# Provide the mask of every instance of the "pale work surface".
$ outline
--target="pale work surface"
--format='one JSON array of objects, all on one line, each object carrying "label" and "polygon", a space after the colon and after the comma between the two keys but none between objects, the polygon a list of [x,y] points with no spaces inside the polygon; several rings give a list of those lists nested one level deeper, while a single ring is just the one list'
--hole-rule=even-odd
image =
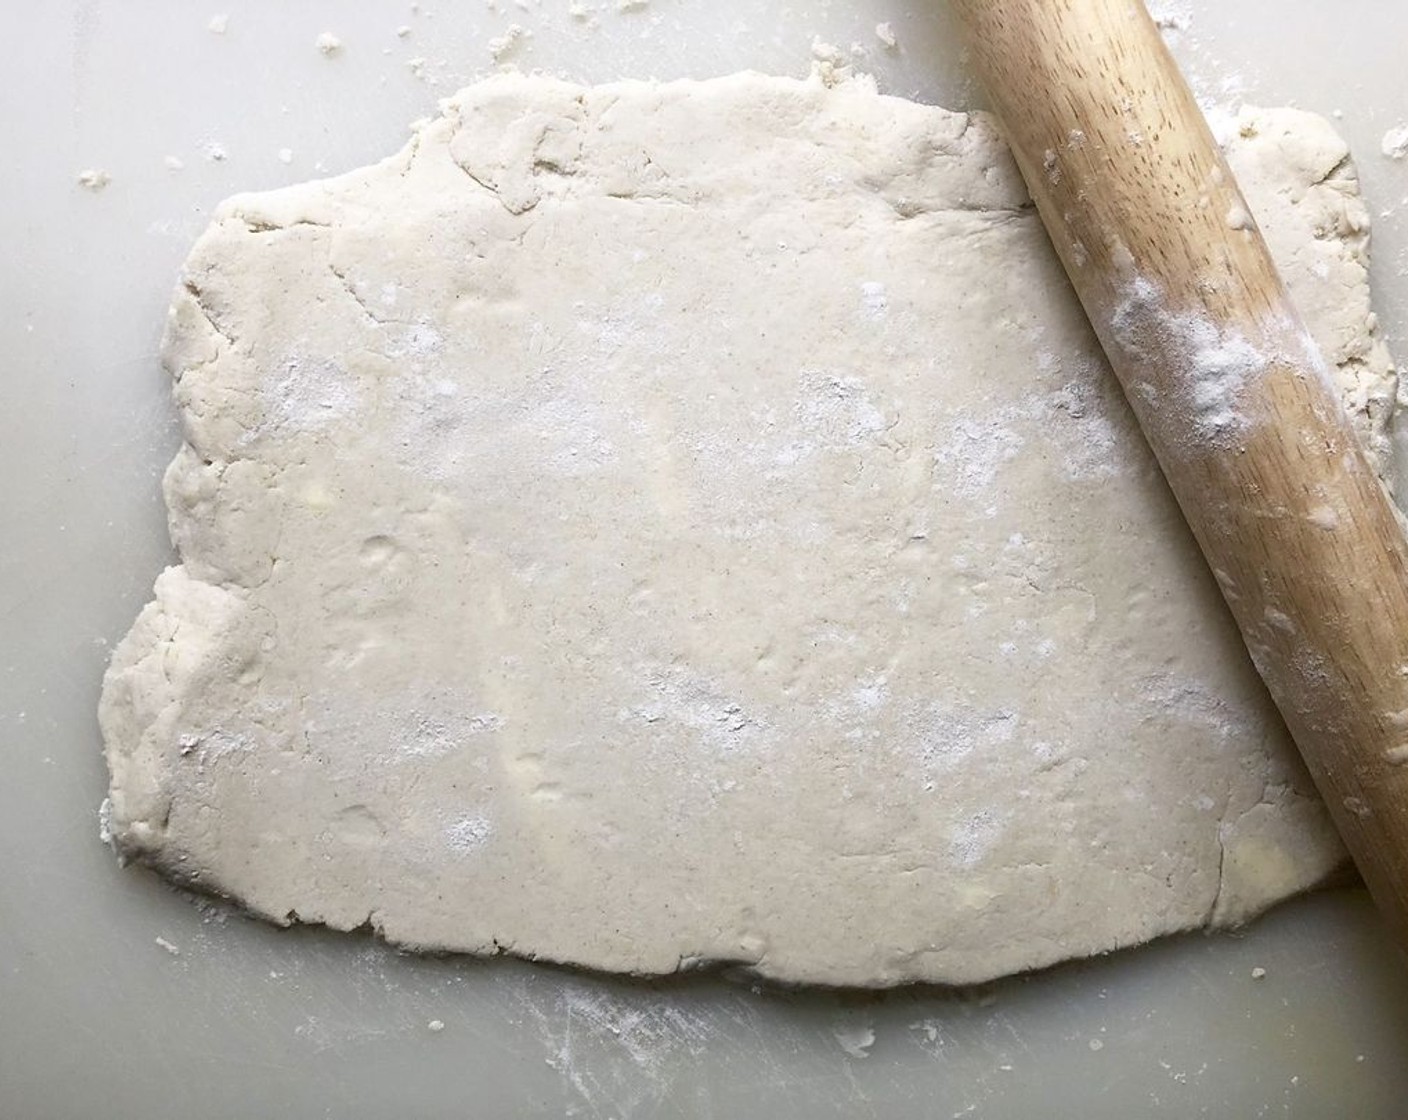
[{"label": "pale work surface", "polygon": [[[658,975],[723,962],[778,981],[852,985],[974,983],[1207,925],[1233,924],[1324,879],[1344,855],[1067,284],[992,120],[878,95],[871,81],[822,64],[808,81],[741,75],[699,82],[591,86],[505,74],[460,92],[400,153],[367,170],[224,203],[183,268],[163,349],[185,436],[164,483],[179,558],[113,659],[99,713],[113,779],[104,825],[118,850],[274,919],[369,927],[395,943]],[[1374,327],[1361,242],[1367,221],[1341,139],[1306,112],[1248,110],[1227,129],[1230,158],[1367,441],[1385,455],[1395,379]]]},{"label": "pale work surface", "polygon": [[[11,544],[4,557],[6,638],[0,718],[5,745],[3,909],[0,913],[0,1105],[17,1116],[124,1115],[508,1115],[912,1115],[1336,1115],[1393,1116],[1408,1089],[1399,1059],[1408,1029],[1408,986],[1358,893],[1335,892],[1288,905],[1237,937],[1189,938],[955,996],[920,990],[880,996],[762,995],[708,977],[643,987],[502,962],[412,961],[362,939],[206,918],[143,873],[118,873],[94,834],[104,779],[92,717],[101,667],[168,557],[156,481],[177,444],[155,346],[175,269],[221,196],[362,165],[398,145],[406,122],[489,62],[487,43],[516,21],[536,31],[513,46],[522,64],[551,66],[576,79],[724,74],[745,66],[803,75],[811,34],[865,44],[882,89],[951,105],[972,103],[942,17],[860,7],[765,15],[741,8],[708,16],[656,1],[637,12],[603,11],[594,30],[556,11],[350,14],[311,6],[294,17],[271,4],[232,11],[223,36],[181,6],[138,13],[98,4],[15,7],[17,55],[5,73],[33,108],[0,121],[21,176],[7,184],[8,296],[4,499]],[[1375,215],[1378,304],[1391,340],[1404,336],[1404,165],[1375,157],[1385,131],[1403,121],[1399,17],[1368,3],[1325,15],[1316,6],[1186,5],[1182,46],[1206,90],[1345,113],[1338,125],[1354,145]],[[90,166],[113,174],[107,189],[90,195],[74,178]],[[344,50],[325,58],[313,43],[327,29],[342,37]],[[888,18],[901,48],[888,55],[873,28]]]}]

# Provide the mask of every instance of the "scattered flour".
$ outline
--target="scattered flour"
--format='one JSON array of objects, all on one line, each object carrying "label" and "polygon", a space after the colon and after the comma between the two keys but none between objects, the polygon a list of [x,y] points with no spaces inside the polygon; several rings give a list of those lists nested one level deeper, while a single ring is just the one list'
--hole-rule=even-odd
[{"label": "scattered flour", "polygon": [[100,191],[107,187],[111,181],[111,176],[106,170],[98,169],[86,169],[79,172],[76,177],[78,184],[84,188],[95,193]]},{"label": "scattered flour", "polygon": [[924,788],[931,789],[936,785],[935,778],[943,772],[959,765],[976,751],[987,757],[1001,745],[1014,742],[1020,723],[1017,713],[1006,710],[978,712],[965,704],[951,705],[937,700],[912,705],[903,715],[903,724],[909,733],[905,737],[910,743],[917,743],[924,773],[930,777]]},{"label": "scattered flour", "polygon": [[199,767],[212,763],[229,754],[249,752],[255,748],[255,742],[247,735],[220,728],[216,728],[202,733],[187,732],[179,735],[177,742],[180,755],[184,757],[195,754]]},{"label": "scattered flour", "polygon": [[958,496],[971,499],[979,497],[990,491],[1002,466],[1016,457],[1026,442],[1011,426],[1019,416],[1016,409],[1003,408],[987,414],[971,413],[957,416],[938,443],[934,454],[936,466],[944,466],[943,481]]},{"label": "scattered flour", "polygon": [[[1195,454],[1202,447],[1228,449],[1247,431],[1252,420],[1242,408],[1241,398],[1249,383],[1262,374],[1271,363],[1271,356],[1254,346],[1239,330],[1221,328],[1209,318],[1192,313],[1170,311],[1156,285],[1140,277],[1129,285],[1111,321],[1117,343],[1135,358],[1150,354],[1167,354],[1175,357],[1188,369],[1186,379],[1177,386],[1182,399],[1173,403],[1186,412],[1191,431],[1184,450]],[[1144,401],[1155,408],[1167,403],[1145,391]]]},{"label": "scattered flour", "polygon": [[1237,742],[1237,738],[1256,733],[1245,713],[1232,705],[1212,687],[1200,681],[1171,674],[1157,674],[1140,681],[1140,691],[1151,711],[1157,711],[1176,723],[1201,727],[1211,731],[1224,743]]},{"label": "scattered flour", "polygon": [[[348,372],[330,359],[310,362],[298,356],[289,356],[274,373],[273,391],[264,398],[273,404],[266,415],[265,427],[282,432],[316,433],[355,413],[361,402],[361,394]],[[254,430],[248,438],[253,438],[262,432]]]},{"label": "scattered flour", "polygon": [[640,720],[660,727],[662,732],[673,727],[686,729],[706,751],[726,755],[755,749],[767,743],[770,725],[763,716],[747,711],[713,682],[678,666],[666,666],[650,672],[645,679],[648,699],[618,713],[620,720]]},{"label": "scattered flour", "polygon": [[163,161],[165,168],[169,171],[175,172],[184,169],[184,161],[174,155],[167,155]]},{"label": "scattered flour", "polygon": [[221,13],[211,16],[207,24],[207,30],[211,33],[217,35],[224,35],[228,29],[229,18],[228,14]]},{"label": "scattered flour", "polygon": [[797,459],[815,450],[849,450],[873,443],[876,436],[886,430],[888,423],[885,415],[869,396],[861,379],[817,371],[807,371],[801,375],[799,396],[793,411],[797,425],[806,438],[802,442]]},{"label": "scattered flour", "polygon": [[459,748],[471,737],[494,731],[502,726],[502,720],[496,713],[485,712],[473,715],[453,713],[445,717],[421,713],[408,716],[396,735],[397,752],[402,756],[435,756],[448,754]]},{"label": "scattered flour", "polygon": [[342,52],[344,48],[342,40],[331,32],[325,31],[318,35],[315,41],[316,49],[325,57],[332,57]]},{"label": "scattered flour", "polygon": [[1063,474],[1070,479],[1091,480],[1118,476],[1129,467],[1128,442],[1117,429],[1105,384],[1106,372],[1102,364],[1084,361],[1067,370],[1054,354],[1046,353],[1038,356],[1038,374],[1048,384],[1064,376],[1055,390],[1033,396],[1025,405],[1005,406],[986,413],[975,411],[954,416],[934,446],[934,482],[944,491],[969,500],[990,496],[1004,467],[1022,455],[1029,436],[1057,450]]},{"label": "scattered flour", "polygon": [[966,869],[976,866],[1004,831],[1004,822],[993,809],[983,809],[958,823],[950,832],[949,859]]},{"label": "scattered flour", "polygon": [[[533,984],[527,985],[520,996],[521,1006],[538,1027],[541,1042],[548,1052],[547,1062],[586,1111],[570,1107],[565,1114],[626,1117],[660,1112],[675,1085],[673,1070],[681,1062],[696,1060],[708,1050],[717,1017],[687,997],[665,1000],[655,991],[614,991],[595,981],[566,977],[550,999]],[[754,1032],[758,1029],[748,1005],[742,1003],[727,1014],[740,1031]]]},{"label": "scattered flour", "polygon": [[1115,415],[1123,416],[1121,399],[1117,405],[1112,401],[1107,369],[1104,364],[1086,359],[1068,361],[1049,351],[1038,354],[1038,372],[1042,381],[1048,384],[1067,377],[1055,390],[1034,399],[1028,417],[1043,438],[1053,443],[1060,452],[1063,472],[1069,479],[1090,480],[1117,476],[1127,467],[1129,459],[1127,445],[1116,425]]},{"label": "scattered flour", "polygon": [[895,51],[898,47],[898,38],[890,22],[881,22],[876,24],[874,31],[876,37],[888,51]]}]

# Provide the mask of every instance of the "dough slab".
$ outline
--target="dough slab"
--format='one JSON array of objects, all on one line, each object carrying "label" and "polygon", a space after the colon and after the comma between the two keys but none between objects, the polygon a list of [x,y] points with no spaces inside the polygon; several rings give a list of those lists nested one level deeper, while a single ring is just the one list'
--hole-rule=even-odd
[{"label": "dough slab", "polygon": [[[118,852],[277,921],[365,927],[410,948],[518,955],[648,975],[722,961],[780,980],[865,985],[974,982],[1195,927],[1236,923],[1326,877],[1344,855],[1081,315],[991,120],[879,96],[869,81],[743,77],[588,88],[508,75],[463,90],[394,157],[346,176],[226,202],[189,257],[164,346],[186,439],[165,480],[179,556],[111,662],[100,711],[112,781],[107,829]],[[1344,145],[1318,117],[1248,111],[1228,129],[1231,160],[1373,452],[1383,457],[1394,378],[1368,306],[1365,214]]]}]

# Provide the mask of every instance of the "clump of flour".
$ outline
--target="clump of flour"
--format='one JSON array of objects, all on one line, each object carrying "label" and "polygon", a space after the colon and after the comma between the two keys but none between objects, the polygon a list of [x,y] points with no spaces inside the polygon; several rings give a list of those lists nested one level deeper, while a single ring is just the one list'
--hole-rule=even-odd
[{"label": "clump of flour", "polygon": [[1148,5],[1149,14],[1159,29],[1167,34],[1186,32],[1190,28],[1192,21],[1191,5],[1185,0],[1153,0]]},{"label": "clump of flour", "polygon": [[480,848],[489,841],[493,832],[492,824],[485,816],[471,814],[459,818],[448,824],[445,830],[445,839],[448,846],[455,851],[467,854]]},{"label": "clump of flour", "polygon": [[1388,130],[1384,135],[1381,141],[1381,151],[1386,157],[1396,160],[1402,160],[1408,157],[1408,125],[1402,125]]},{"label": "clump of flour", "polygon": [[492,38],[487,45],[487,49],[495,62],[501,62],[514,52],[519,45],[531,32],[515,22],[509,26],[503,35]]}]

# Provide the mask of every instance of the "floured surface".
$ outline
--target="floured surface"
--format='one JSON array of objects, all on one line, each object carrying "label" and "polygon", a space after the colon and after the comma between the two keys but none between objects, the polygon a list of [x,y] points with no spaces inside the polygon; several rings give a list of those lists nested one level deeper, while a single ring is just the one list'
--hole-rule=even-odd
[{"label": "floured surface", "polygon": [[[110,828],[118,848],[274,918],[372,925],[398,944],[520,954],[643,973],[726,959],[778,978],[832,982],[971,981],[1250,914],[1324,876],[1341,854],[987,122],[876,96],[869,86],[742,77],[700,84],[582,88],[511,77],[470,89],[400,157],[331,182],[231,200],[193,254],[166,349],[189,442],[167,475],[173,534],[183,556],[114,658],[101,711],[113,778]],[[1273,113],[1231,143],[1253,205],[1367,429],[1377,431],[1393,389],[1385,354],[1371,343],[1359,206],[1333,137],[1316,118]]]}]

